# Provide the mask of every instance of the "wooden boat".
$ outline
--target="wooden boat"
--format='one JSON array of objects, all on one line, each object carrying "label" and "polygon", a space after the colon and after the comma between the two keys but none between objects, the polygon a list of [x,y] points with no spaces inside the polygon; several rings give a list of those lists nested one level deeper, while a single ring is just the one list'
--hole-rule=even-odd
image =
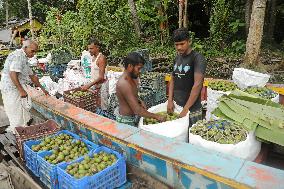
[{"label": "wooden boat", "polygon": [[30,88],[28,93],[32,98],[34,108],[48,119],[53,119],[65,129],[72,131],[98,144],[107,146],[123,154],[127,160],[127,164],[138,168],[154,178],[166,184],[171,188],[210,189],[247,188],[279,189],[284,188],[284,171],[254,162],[248,161],[199,147],[194,146],[188,143],[181,142],[141,130],[141,129],[118,123],[114,121],[84,110],[50,96],[46,96],[36,89]]}]

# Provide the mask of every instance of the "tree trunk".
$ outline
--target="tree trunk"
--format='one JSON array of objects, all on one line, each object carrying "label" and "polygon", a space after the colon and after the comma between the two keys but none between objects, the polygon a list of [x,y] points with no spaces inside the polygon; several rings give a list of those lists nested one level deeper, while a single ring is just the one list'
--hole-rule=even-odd
[{"label": "tree trunk", "polygon": [[185,0],[184,3],[184,8],[183,23],[183,27],[188,28],[188,0]]},{"label": "tree trunk", "polygon": [[183,24],[183,8],[184,0],[179,0],[179,28],[181,28]]},{"label": "tree trunk", "polygon": [[267,40],[269,41],[273,40],[274,28],[275,28],[276,16],[276,6],[277,0],[271,0],[270,13],[268,26],[267,33]]},{"label": "tree trunk", "polygon": [[35,39],[33,27],[32,11],[31,6],[31,1],[29,0],[27,0],[28,4],[29,17],[30,23],[30,29],[32,36],[32,40],[34,40]]},{"label": "tree trunk", "polygon": [[137,14],[137,12],[134,0],[128,0],[128,1],[130,8],[133,19],[133,21],[136,33],[139,38],[141,37],[141,32],[142,34],[141,30],[138,17]]},{"label": "tree trunk", "polygon": [[253,0],[246,0],[245,9],[245,16],[246,30],[246,34],[248,35],[250,24],[251,15],[252,7]]},{"label": "tree trunk", "polygon": [[6,7],[6,27],[8,27],[9,15],[9,5],[8,0],[6,0],[5,9]]},{"label": "tree trunk", "polygon": [[246,51],[244,61],[245,64],[250,65],[256,65],[258,62],[258,57],[260,50],[263,33],[263,29],[265,16],[266,0],[254,0],[252,10],[250,25],[246,45]]}]

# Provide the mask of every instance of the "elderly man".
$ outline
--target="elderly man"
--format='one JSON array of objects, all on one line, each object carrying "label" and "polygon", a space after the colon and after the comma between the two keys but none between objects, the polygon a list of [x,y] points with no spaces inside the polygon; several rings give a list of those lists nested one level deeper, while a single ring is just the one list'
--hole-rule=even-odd
[{"label": "elderly man", "polygon": [[14,132],[14,128],[17,126],[26,126],[31,118],[29,111],[31,107],[31,102],[26,91],[27,85],[31,80],[37,87],[40,87],[43,92],[47,95],[48,93],[42,86],[39,82],[38,78],[33,72],[29,66],[28,59],[33,57],[38,50],[38,46],[36,42],[29,40],[24,41],[22,49],[18,49],[13,52],[9,54],[5,62],[1,75],[0,90],[1,90],[4,107],[4,109],[8,117],[10,124],[6,131]]}]

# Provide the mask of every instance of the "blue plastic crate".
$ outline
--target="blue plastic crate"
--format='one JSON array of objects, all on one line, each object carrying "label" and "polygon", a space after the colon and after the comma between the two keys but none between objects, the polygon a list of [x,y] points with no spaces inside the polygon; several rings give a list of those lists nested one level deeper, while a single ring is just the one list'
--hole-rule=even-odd
[{"label": "blue plastic crate", "polygon": [[106,168],[100,172],[95,174],[96,175],[88,176],[84,177],[80,179],[77,179],[72,176],[65,171],[65,170],[67,166],[76,162],[80,162],[84,160],[84,157],[82,157],[77,160],[70,163],[62,163],[58,165],[58,174],[59,188],[62,189],[107,189],[111,189],[119,187],[126,183],[126,164],[124,159],[122,155],[117,152],[105,147],[100,147],[88,154],[91,156],[95,153],[99,153],[101,151],[106,151],[104,152],[115,154],[117,158],[117,162],[114,164]]},{"label": "blue plastic crate", "polygon": [[26,166],[31,170],[34,175],[38,177],[39,176],[38,172],[38,168],[37,155],[38,152],[36,152],[31,149],[33,145],[37,145],[40,144],[41,141],[39,140],[32,140],[25,142],[23,146],[24,152],[24,157],[26,162]]},{"label": "blue plastic crate", "polygon": [[[42,140],[31,140],[26,142],[25,142],[23,146],[24,148],[24,157],[26,162],[26,166],[33,172],[35,176],[39,177],[39,171],[37,155],[39,152],[43,152],[42,151],[36,152],[31,149],[33,145],[37,145],[41,143]],[[62,130],[53,135],[49,135],[51,136],[55,136],[58,135],[62,133],[70,135],[75,139],[79,139],[81,138],[77,135],[66,130]],[[94,145],[92,144],[94,143],[89,143],[90,146]],[[85,141],[83,142],[87,143],[90,141]],[[96,148],[94,147],[93,147],[94,149]]]},{"label": "blue plastic crate", "polygon": [[[45,156],[53,154],[52,153],[52,151],[44,151],[37,154],[38,164],[39,166],[38,171],[40,179],[48,188],[54,189],[58,189],[58,184],[57,165],[51,164],[44,159]],[[65,130],[61,131],[60,131],[54,135],[58,135],[61,133],[69,134],[73,136],[76,140],[82,140],[87,146],[89,150],[90,151],[91,151],[99,147],[96,143],[95,145],[94,143],[82,138],[79,138],[79,136],[75,134]]]},{"label": "blue plastic crate", "polygon": [[65,64],[58,64],[56,65],[49,65],[48,68],[47,68],[50,74],[57,77],[63,77],[63,74],[67,67],[67,65]]}]

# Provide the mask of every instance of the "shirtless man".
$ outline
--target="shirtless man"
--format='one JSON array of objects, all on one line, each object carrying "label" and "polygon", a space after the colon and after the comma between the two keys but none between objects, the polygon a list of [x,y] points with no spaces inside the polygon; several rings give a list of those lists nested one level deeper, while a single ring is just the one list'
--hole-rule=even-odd
[{"label": "shirtless man", "polygon": [[118,98],[119,107],[116,111],[116,121],[122,123],[134,126],[137,126],[138,120],[139,122],[139,117],[152,118],[156,119],[159,121],[165,121],[165,117],[152,113],[148,112],[144,103],[138,98],[138,94],[137,79],[140,73],[140,71],[144,65],[144,60],[142,56],[137,53],[133,52],[129,54],[124,60],[124,64],[125,70],[123,74],[119,79],[117,83],[116,90],[116,94]]}]

